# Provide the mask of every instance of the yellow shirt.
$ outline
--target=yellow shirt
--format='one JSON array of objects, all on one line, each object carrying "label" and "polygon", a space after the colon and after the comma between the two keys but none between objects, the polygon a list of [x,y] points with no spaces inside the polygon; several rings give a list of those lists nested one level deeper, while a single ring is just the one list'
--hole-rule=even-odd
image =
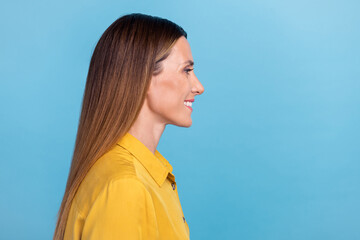
[{"label": "yellow shirt", "polygon": [[72,203],[65,231],[65,240],[74,239],[81,240],[141,239],[158,240],[189,239],[189,228],[184,216],[179,199],[174,175],[172,173],[172,167],[166,159],[156,150],[155,155],[141,142],[130,133],[126,133],[111,150],[99,158],[87,174],[79,188]]}]

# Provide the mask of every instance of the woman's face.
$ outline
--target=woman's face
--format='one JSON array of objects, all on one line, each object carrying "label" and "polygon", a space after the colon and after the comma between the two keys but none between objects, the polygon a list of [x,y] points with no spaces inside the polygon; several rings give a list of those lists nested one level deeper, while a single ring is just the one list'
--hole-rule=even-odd
[{"label": "woman's face", "polygon": [[193,70],[193,59],[189,43],[185,37],[180,37],[174,45],[170,54],[162,63],[162,72],[156,76],[153,76],[147,93],[146,102],[150,111],[149,112],[155,120],[161,123],[177,125],[177,126],[190,127],[192,123],[191,114],[193,110],[196,111],[196,103],[191,106],[188,106],[190,101],[194,101],[194,97],[203,93],[204,92],[204,88],[196,76]]}]

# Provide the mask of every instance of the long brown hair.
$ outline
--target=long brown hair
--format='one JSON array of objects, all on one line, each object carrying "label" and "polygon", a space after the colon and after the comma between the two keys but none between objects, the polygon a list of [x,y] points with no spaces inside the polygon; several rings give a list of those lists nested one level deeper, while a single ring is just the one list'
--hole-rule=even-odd
[{"label": "long brown hair", "polygon": [[183,36],[187,39],[187,33],[178,25],[166,19],[138,13],[121,16],[107,28],[100,38],[95,48],[91,59],[83,98],[82,107],[71,165],[63,198],[57,217],[57,223],[53,238],[55,240],[63,239],[67,220],[72,202],[81,183],[92,165],[116,143],[130,128],[136,119],[144,102],[147,90],[152,76],[159,74],[162,70],[161,62],[166,59],[177,39]]}]

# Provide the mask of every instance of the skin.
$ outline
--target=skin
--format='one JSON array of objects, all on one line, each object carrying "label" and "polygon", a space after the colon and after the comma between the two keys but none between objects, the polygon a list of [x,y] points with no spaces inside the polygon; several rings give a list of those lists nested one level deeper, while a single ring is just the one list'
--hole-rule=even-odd
[{"label": "skin", "polygon": [[[191,115],[192,111],[184,105],[184,100],[195,99],[195,95],[199,95],[204,92],[204,88],[193,71],[193,66],[187,62],[193,60],[190,45],[185,37],[180,37],[174,45],[168,58],[163,61],[163,69],[161,73],[152,77],[149,89],[143,106],[137,119],[128,132],[138,139],[154,154],[162,134],[167,124],[171,124],[182,127],[190,127],[192,123]],[[196,102],[194,102],[192,108],[196,107]]]}]

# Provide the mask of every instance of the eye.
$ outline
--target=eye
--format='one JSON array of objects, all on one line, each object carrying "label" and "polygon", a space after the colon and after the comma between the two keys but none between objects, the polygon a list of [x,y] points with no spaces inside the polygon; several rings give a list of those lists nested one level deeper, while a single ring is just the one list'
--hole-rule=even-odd
[{"label": "eye", "polygon": [[190,69],[188,68],[184,70],[186,73],[186,74],[190,74],[188,73],[194,70],[194,68]]}]

